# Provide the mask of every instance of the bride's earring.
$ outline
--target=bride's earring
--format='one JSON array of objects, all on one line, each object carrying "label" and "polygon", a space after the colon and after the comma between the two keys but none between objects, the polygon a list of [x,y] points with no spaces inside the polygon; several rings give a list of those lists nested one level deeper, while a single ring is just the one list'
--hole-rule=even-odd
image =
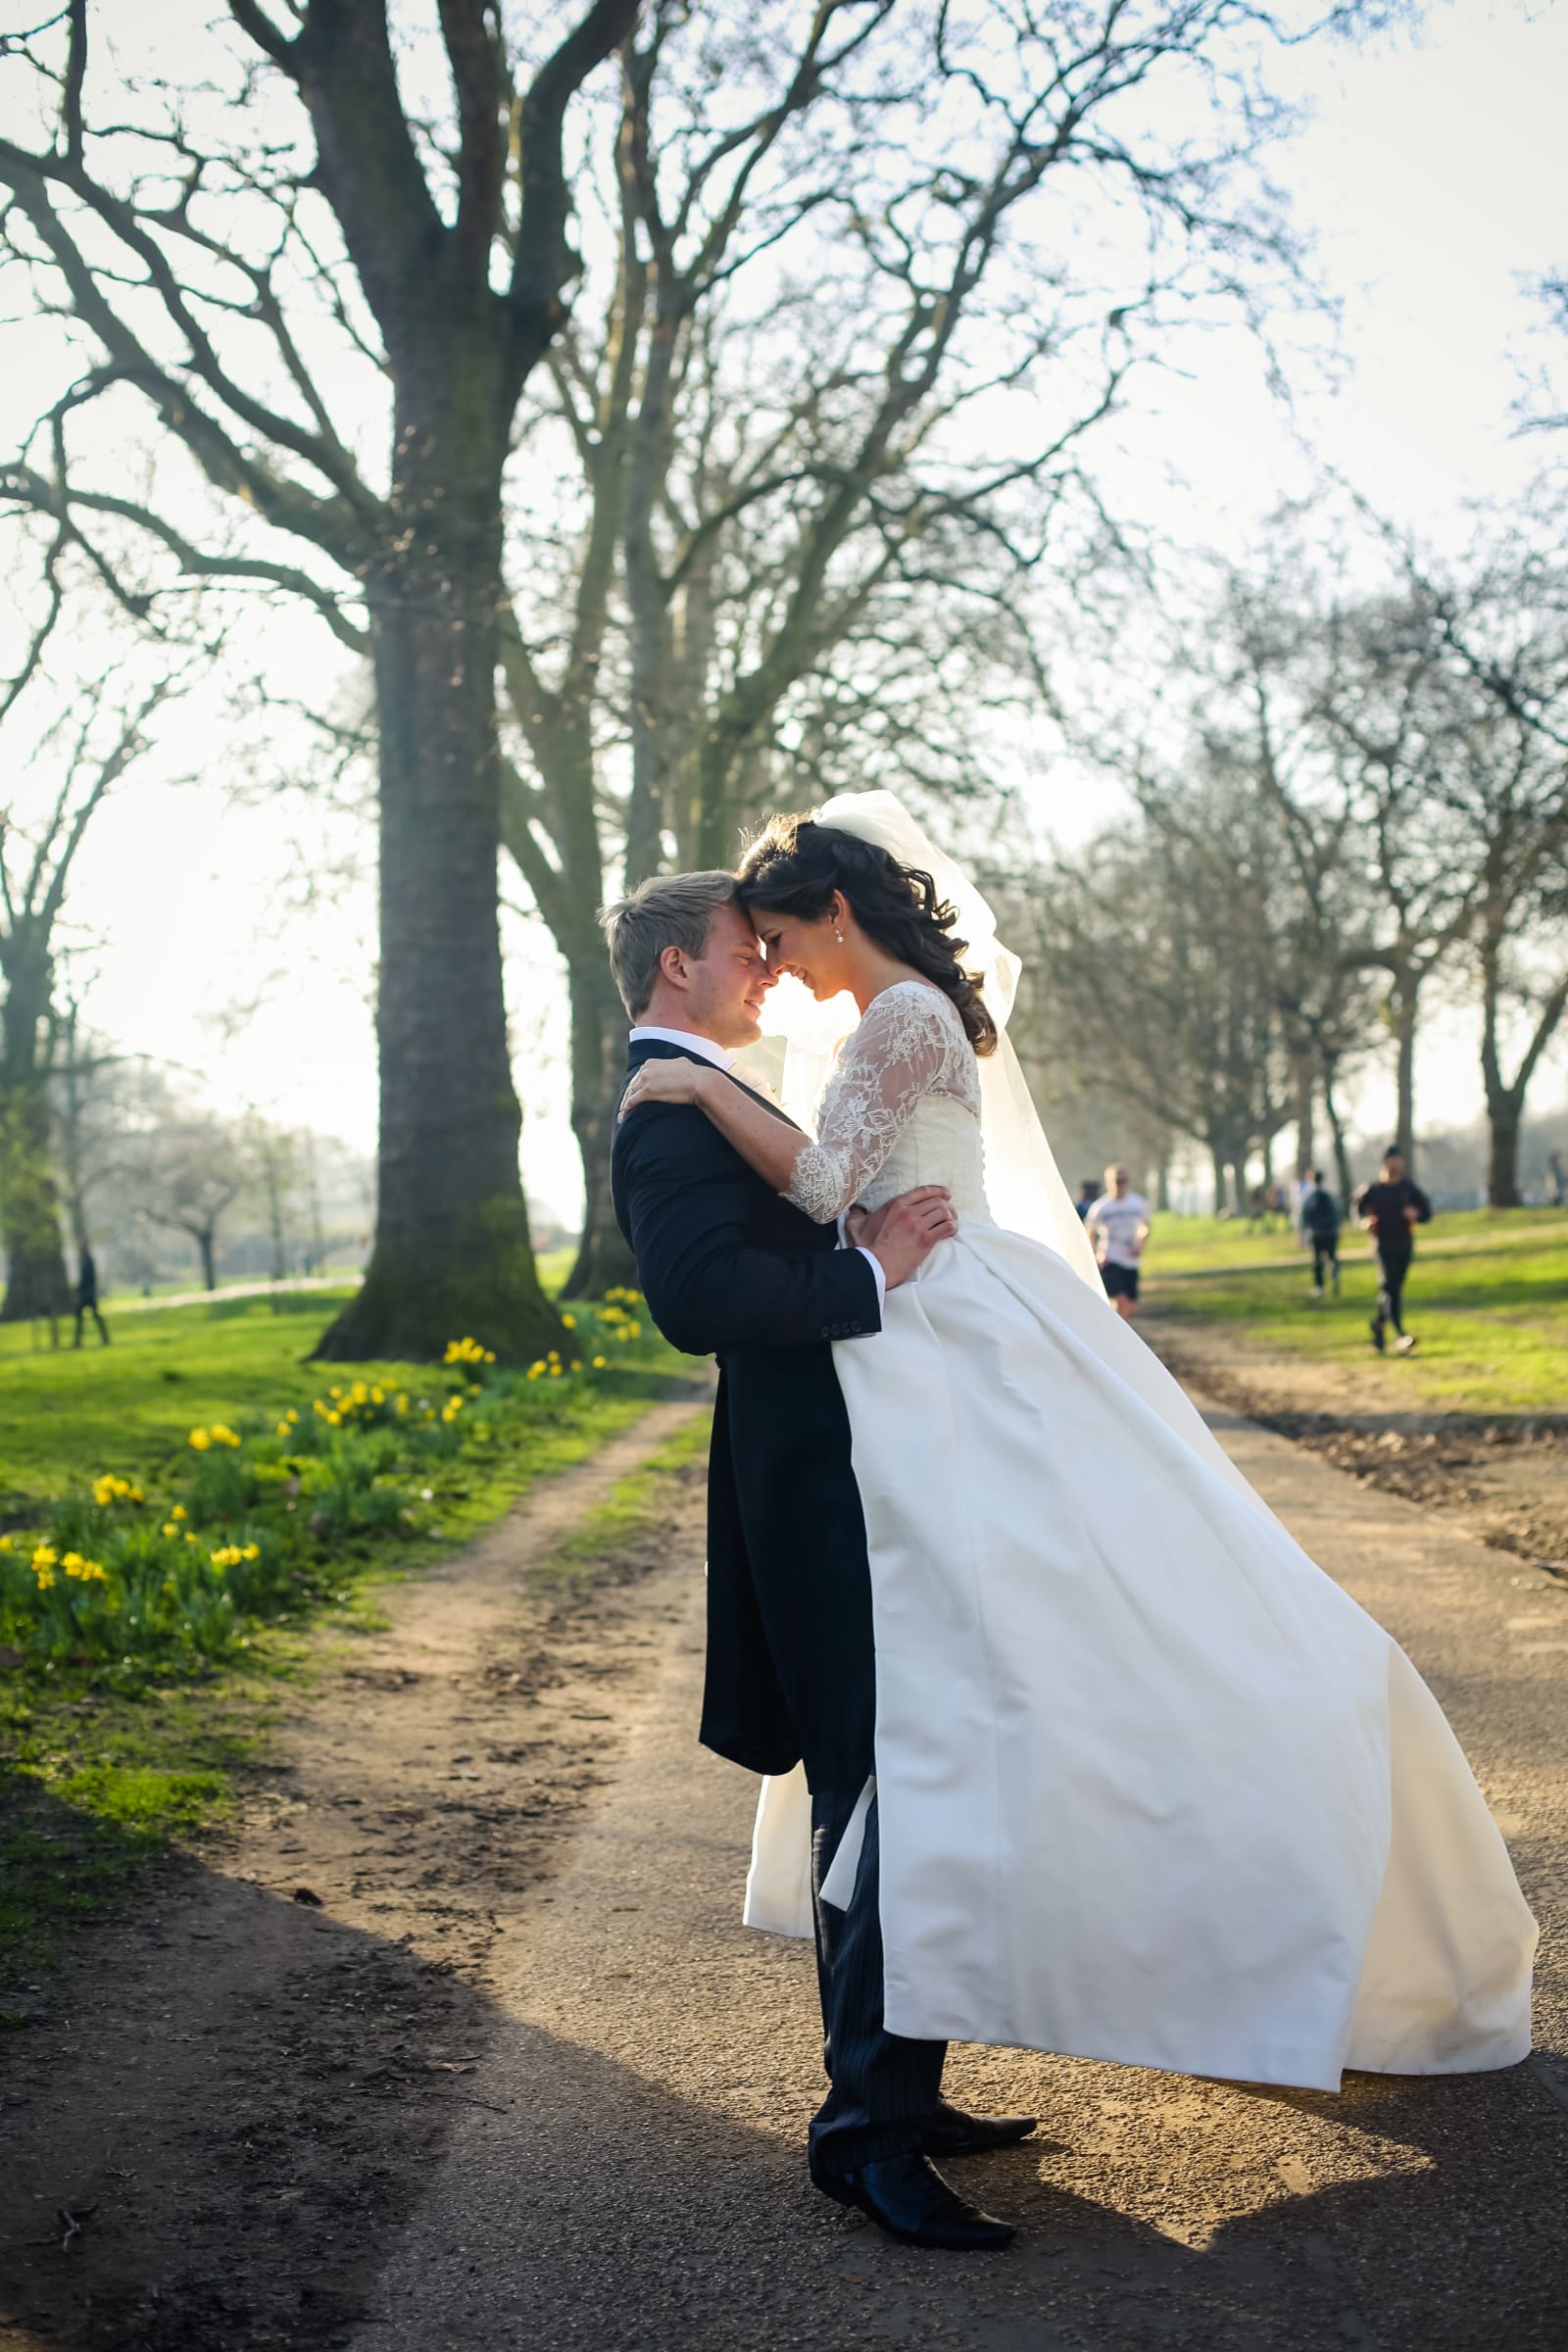
[{"label": "bride's earring", "polygon": [[839,944],[843,944],[843,936],[842,931],[835,927],[834,932],[835,939]]}]

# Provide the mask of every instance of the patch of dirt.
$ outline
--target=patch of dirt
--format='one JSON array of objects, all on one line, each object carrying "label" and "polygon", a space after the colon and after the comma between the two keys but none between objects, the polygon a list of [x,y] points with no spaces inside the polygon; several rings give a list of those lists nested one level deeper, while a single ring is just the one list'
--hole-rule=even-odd
[{"label": "patch of dirt", "polygon": [[1139,1320],[1142,1334],[1183,1383],[1318,1453],[1367,1483],[1460,1519],[1468,1533],[1568,1581],[1568,1415],[1491,1416],[1403,1410],[1392,1405],[1381,1364],[1369,1379],[1204,1330],[1157,1311]]},{"label": "patch of dirt", "polygon": [[347,2343],[370,2280],[466,2103],[480,2100],[470,2079],[496,2026],[491,1973],[548,1892],[577,1813],[620,1748],[626,1700],[650,1678],[702,1548],[703,1469],[671,1473],[670,1513],[656,1533],[566,1583],[535,1575],[582,1515],[695,1409],[687,1403],[661,1406],[587,1464],[552,1482],[486,1537],[389,1599],[390,1630],[335,1642],[335,1658],[249,1778],[237,1822],[158,1870],[132,1914],[90,1935],[60,1969],[7,1991],[6,2007],[27,2021],[0,2040],[0,2334],[24,2352],[305,2352]]}]

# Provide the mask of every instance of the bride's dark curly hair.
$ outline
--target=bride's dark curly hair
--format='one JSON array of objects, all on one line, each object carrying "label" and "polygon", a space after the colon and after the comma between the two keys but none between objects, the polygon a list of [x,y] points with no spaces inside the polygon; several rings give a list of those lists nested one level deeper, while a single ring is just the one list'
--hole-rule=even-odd
[{"label": "bride's dark curly hair", "polygon": [[903,865],[882,848],[801,815],[776,815],[748,847],[739,868],[737,900],[750,914],[760,906],[810,922],[825,916],[835,891],[841,892],[862,929],[884,951],[943,990],[954,1001],[975,1053],[983,1056],[996,1051],[999,1031],[983,1000],[981,981],[961,968],[960,958],[968,942],[952,937],[956,909],[939,898],[931,875]]}]

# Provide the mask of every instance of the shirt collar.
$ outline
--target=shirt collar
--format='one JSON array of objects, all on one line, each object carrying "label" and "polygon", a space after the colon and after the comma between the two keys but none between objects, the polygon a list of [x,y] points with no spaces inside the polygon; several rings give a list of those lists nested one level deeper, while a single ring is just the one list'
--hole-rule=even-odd
[{"label": "shirt collar", "polygon": [[651,1042],[670,1044],[696,1054],[728,1072],[733,1058],[728,1051],[707,1037],[677,1029],[657,1026],[639,1025],[632,1028],[629,1034],[629,1043],[635,1045]]}]

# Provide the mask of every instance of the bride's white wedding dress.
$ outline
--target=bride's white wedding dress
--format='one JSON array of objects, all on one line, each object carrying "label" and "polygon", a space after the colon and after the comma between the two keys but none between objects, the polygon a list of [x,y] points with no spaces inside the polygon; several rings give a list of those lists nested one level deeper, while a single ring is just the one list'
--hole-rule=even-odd
[{"label": "bride's white wedding dress", "polygon": [[[887,2026],[898,2034],[1008,2044],[1204,2075],[1337,2089],[1344,2067],[1417,2074],[1501,2067],[1527,2054],[1534,1928],[1497,1829],[1442,1711],[1396,1644],[1304,1553],[1240,1475],[1160,1361],[1061,1254],[995,1222],[987,1202],[978,1065],[950,1000],[917,982],[878,996],[839,1058],[790,1193],[818,1221],[929,1182],[951,1187],[961,1227],[887,1303],[882,1335],[835,1346],[867,1528],[877,1656],[876,1764]],[[747,1900],[753,1925],[809,1933],[807,1802],[800,1776],[764,1785]]]}]

